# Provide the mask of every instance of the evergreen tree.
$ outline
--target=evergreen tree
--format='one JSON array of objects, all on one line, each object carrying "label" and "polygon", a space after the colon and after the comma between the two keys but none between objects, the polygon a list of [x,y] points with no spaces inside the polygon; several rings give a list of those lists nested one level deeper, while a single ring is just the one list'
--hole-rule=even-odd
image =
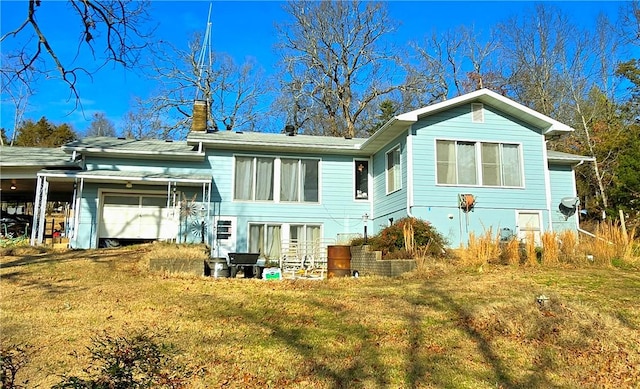
[{"label": "evergreen tree", "polygon": [[16,129],[18,133],[15,144],[17,146],[44,147],[58,147],[73,140],[77,139],[77,135],[71,127],[65,123],[58,125],[53,124],[43,117],[36,123],[31,120],[27,120]]}]

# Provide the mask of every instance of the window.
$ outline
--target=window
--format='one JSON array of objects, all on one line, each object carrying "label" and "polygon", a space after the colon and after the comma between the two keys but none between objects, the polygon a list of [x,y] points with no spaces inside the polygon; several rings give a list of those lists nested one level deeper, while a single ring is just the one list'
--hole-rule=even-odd
[{"label": "window", "polygon": [[369,184],[368,165],[368,161],[364,160],[355,160],[354,165],[355,169],[354,180],[355,199],[362,200],[368,199],[368,188]]},{"label": "window", "polygon": [[[313,159],[301,159],[265,157],[236,156],[235,160],[234,185],[234,200],[253,201],[319,202],[319,160]],[[280,191],[273,189],[280,182]]]},{"label": "window", "polygon": [[297,242],[301,244],[311,244],[318,241],[320,238],[320,225],[299,225],[291,224],[290,227],[290,240]]},{"label": "window", "polygon": [[522,182],[520,146],[516,144],[509,144],[482,142],[470,142],[438,140],[436,146],[437,184],[464,185],[475,185],[509,187],[522,187]]},{"label": "window", "polygon": [[238,200],[259,201],[273,201],[274,158],[252,157],[236,157],[235,168],[234,199]]},{"label": "window", "polygon": [[386,153],[386,180],[387,194],[398,190],[401,188],[401,177],[400,154],[400,147],[398,146]]},{"label": "window", "polygon": [[281,174],[280,201],[301,202],[318,202],[319,197],[318,188],[319,190],[318,175],[318,160],[290,159],[281,159]]},{"label": "window", "polygon": [[255,253],[259,253],[266,259],[279,259],[281,251],[281,225],[263,224],[249,224],[249,252]]}]

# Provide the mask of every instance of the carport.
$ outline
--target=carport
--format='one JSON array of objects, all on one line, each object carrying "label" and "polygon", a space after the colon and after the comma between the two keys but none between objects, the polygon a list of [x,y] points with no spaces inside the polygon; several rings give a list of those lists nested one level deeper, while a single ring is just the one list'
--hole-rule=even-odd
[{"label": "carport", "polygon": [[[0,146],[0,196],[3,216],[23,216],[31,220],[36,200],[37,172],[63,169],[70,171],[80,171],[80,162],[73,154],[69,154],[58,148],[18,147]],[[50,184],[48,201],[57,202],[64,204],[71,203],[73,196],[73,182],[57,182]]]},{"label": "carport", "polygon": [[[202,215],[203,220],[209,220],[211,213],[211,175],[160,173],[133,171],[97,170],[87,171],[38,171],[31,245],[42,244],[44,237],[45,204],[50,201],[49,194],[51,187],[66,185],[72,188],[72,219],[69,231],[70,247],[78,247],[78,231],[82,216],[81,199],[93,200],[93,194],[85,196],[85,189],[88,184],[98,188],[96,200],[97,218],[93,227],[96,235],[92,237],[92,246],[97,247],[100,239],[120,239],[129,238],[138,239],[179,241],[178,229],[180,206],[180,193],[191,188],[189,192],[201,192],[199,197],[203,208],[198,210]],[[204,242],[210,245],[210,235],[203,235]]]}]

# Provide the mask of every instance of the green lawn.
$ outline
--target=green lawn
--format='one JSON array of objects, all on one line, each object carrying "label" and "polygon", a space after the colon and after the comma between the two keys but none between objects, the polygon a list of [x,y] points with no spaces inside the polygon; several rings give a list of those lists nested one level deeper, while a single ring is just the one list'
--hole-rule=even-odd
[{"label": "green lawn", "polygon": [[[149,246],[117,249],[36,254],[27,250],[2,256],[0,274],[0,338],[4,347],[27,346],[28,363],[18,371],[18,384],[28,379],[27,387],[47,388],[60,381],[63,374],[80,374],[88,366],[90,341],[102,332],[120,336],[144,330],[177,347],[175,359],[194,372],[189,388],[241,387],[312,388],[505,388],[560,387],[566,388],[637,387],[640,375],[640,272],[610,268],[518,268],[491,266],[478,273],[435,262],[419,273],[395,279],[370,277],[321,280],[269,281],[253,279],[221,279],[147,272],[144,255]],[[550,298],[546,305],[539,304],[535,298],[543,294]]]}]

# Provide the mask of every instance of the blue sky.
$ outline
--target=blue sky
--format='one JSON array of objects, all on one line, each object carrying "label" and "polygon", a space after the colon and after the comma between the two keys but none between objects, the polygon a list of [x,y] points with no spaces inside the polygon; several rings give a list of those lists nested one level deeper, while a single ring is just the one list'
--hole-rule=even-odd
[{"label": "blue sky", "polygon": [[[36,120],[43,116],[56,123],[69,123],[81,135],[88,127],[94,112],[102,112],[118,126],[136,96],[146,98],[154,88],[154,84],[132,71],[125,70],[118,66],[106,66],[91,78],[84,77],[79,80],[78,87],[84,110],[74,109],[75,101],[64,84],[54,79],[41,79],[36,88],[37,94],[31,97],[25,117]],[[277,39],[274,24],[286,21],[288,16],[282,10],[283,3],[278,1],[213,1],[212,25],[213,29],[213,51],[230,53],[239,64],[248,56],[253,56],[268,73],[274,70],[276,61],[273,49]],[[512,16],[523,16],[525,11],[533,6],[534,2],[520,1],[467,2],[463,1],[391,1],[388,5],[390,16],[401,24],[393,39],[399,46],[411,41],[420,41],[434,31],[440,32],[463,25],[474,26],[476,30],[485,31]],[[205,32],[210,1],[153,1],[150,11],[153,21],[158,24],[155,37],[184,47],[195,32]],[[67,58],[75,58],[79,33],[72,20],[65,17],[66,2],[45,0],[37,15],[54,48]],[[565,1],[561,2],[544,2],[558,7],[571,17],[574,23],[584,28],[590,27],[599,13],[604,12],[614,20],[622,3],[615,1]],[[1,0],[0,5],[0,28],[2,36],[24,20],[28,3],[24,1],[11,1]],[[0,125],[9,130],[13,129],[14,107],[3,93]],[[4,54],[15,45],[15,41],[8,37],[0,49]],[[82,51],[77,63],[87,60],[86,52]]]}]

